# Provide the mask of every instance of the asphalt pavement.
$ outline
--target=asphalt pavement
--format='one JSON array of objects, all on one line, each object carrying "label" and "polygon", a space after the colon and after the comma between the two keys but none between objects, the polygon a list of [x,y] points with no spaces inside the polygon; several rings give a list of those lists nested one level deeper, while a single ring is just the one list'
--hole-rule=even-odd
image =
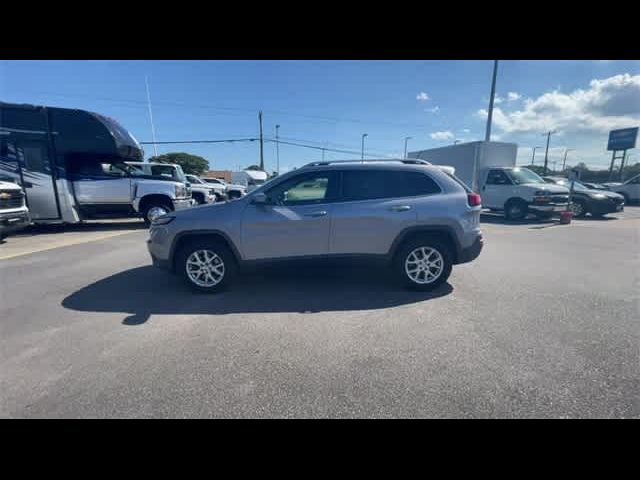
[{"label": "asphalt pavement", "polygon": [[577,220],[568,225],[535,221],[509,225],[497,216],[483,216],[486,247],[476,262],[455,267],[448,283],[432,294],[399,290],[379,270],[317,268],[261,271],[244,277],[228,291],[217,295],[194,294],[176,278],[151,267],[145,244],[147,232],[135,225],[75,228],[70,232],[37,232],[9,238],[0,248],[0,417],[94,418],[113,417],[322,417],[619,418],[640,417],[640,207],[630,207],[606,220]]}]

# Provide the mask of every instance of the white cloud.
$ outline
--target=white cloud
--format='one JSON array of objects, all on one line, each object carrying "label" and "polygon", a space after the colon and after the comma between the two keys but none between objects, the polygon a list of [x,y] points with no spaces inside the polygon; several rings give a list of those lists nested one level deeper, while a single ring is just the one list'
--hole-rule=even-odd
[{"label": "white cloud", "polygon": [[449,140],[454,138],[454,134],[450,131],[437,131],[439,132],[434,132],[430,134],[430,137],[435,140]]},{"label": "white cloud", "polygon": [[428,101],[430,98],[426,92],[420,92],[416,97],[417,100],[422,101]]},{"label": "white cloud", "polygon": [[[494,109],[493,120],[495,125],[505,133],[542,132],[553,127],[563,132],[606,132],[615,128],[622,128],[635,125],[640,121],[640,75],[623,74],[604,79],[596,79],[591,81],[587,90],[579,89],[569,93],[563,93],[558,90],[546,93],[537,98],[525,100],[523,108],[516,111],[506,112],[499,108]],[[486,118],[488,110],[482,109],[475,114],[481,118]]]},{"label": "white cloud", "polygon": [[435,106],[435,107],[427,109],[424,110],[427,112],[428,112],[436,114],[440,111],[440,107],[439,106]]},{"label": "white cloud", "polygon": [[494,104],[499,104],[503,103],[504,99],[501,97],[497,95],[494,98]]},{"label": "white cloud", "polygon": [[516,92],[508,92],[508,101],[515,101],[521,98],[522,96],[522,95]]},{"label": "white cloud", "polygon": [[466,133],[470,133],[470,129],[466,128],[461,130],[463,131],[461,132]]}]

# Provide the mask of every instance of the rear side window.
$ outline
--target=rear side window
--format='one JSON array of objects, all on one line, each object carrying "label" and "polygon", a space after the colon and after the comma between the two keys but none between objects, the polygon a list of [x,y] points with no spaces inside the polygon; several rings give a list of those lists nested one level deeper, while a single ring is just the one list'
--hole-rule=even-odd
[{"label": "rear side window", "polygon": [[441,192],[440,188],[431,177],[424,173],[409,171],[360,170],[358,171],[344,171],[342,178],[342,201],[349,201],[386,198],[397,198],[427,195]]},{"label": "rear side window", "polygon": [[447,172],[444,172],[457,183],[468,193],[472,193],[472,189],[468,186],[463,181],[453,174],[451,174]]}]

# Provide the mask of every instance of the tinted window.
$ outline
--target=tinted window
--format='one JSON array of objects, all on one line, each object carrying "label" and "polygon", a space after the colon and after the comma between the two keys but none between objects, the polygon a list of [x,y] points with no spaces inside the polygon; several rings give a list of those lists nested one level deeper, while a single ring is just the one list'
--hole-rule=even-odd
[{"label": "tinted window", "polygon": [[335,195],[332,194],[335,182],[335,175],[327,172],[314,174],[296,176],[268,190],[266,194],[271,202],[277,205],[297,205],[319,203],[330,201]]},{"label": "tinted window", "polygon": [[342,200],[349,201],[383,198],[396,198],[426,195],[441,192],[440,188],[428,175],[418,172],[389,171],[381,170],[347,171],[343,172]]},{"label": "tinted window", "polygon": [[490,185],[503,185],[511,183],[504,171],[500,170],[491,170],[488,175],[486,183]]},{"label": "tinted window", "polygon": [[12,129],[29,131],[46,132],[46,120],[43,112],[41,109],[25,107],[27,108],[13,108],[3,107],[1,111],[0,118],[1,126]]}]

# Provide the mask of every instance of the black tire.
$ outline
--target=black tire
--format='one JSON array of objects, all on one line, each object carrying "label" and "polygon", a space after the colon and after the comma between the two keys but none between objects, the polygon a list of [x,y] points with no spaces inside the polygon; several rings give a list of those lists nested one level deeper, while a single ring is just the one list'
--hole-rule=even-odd
[{"label": "black tire", "polygon": [[144,221],[146,226],[150,226],[151,220],[149,217],[149,213],[154,207],[159,207],[169,212],[173,211],[173,207],[169,203],[165,201],[155,200],[150,200],[144,207],[142,213],[142,217]]},{"label": "black tire", "polygon": [[241,195],[239,192],[235,191],[232,191],[228,193],[228,197],[230,201],[231,200],[237,199],[241,197]]},{"label": "black tire", "polygon": [[[228,247],[223,242],[214,239],[208,240],[204,239],[191,242],[180,248],[176,255],[175,265],[176,271],[192,289],[198,292],[209,293],[213,293],[218,292],[228,287],[233,281],[237,275],[237,266],[235,257]],[[199,251],[207,251],[216,255],[220,260],[223,265],[223,275],[215,284],[207,286],[197,284],[191,277],[187,271],[187,261],[193,253]],[[215,274],[211,271],[211,279]],[[220,265],[220,263],[215,263],[215,265]]]},{"label": "black tire", "polygon": [[[392,264],[392,269],[395,279],[403,286],[409,289],[421,291],[430,291],[435,289],[447,281],[451,273],[453,264],[452,260],[451,247],[444,241],[438,238],[431,238],[427,236],[406,241],[397,251]],[[440,272],[436,279],[428,283],[418,283],[410,277],[405,268],[406,262],[408,258],[415,250],[425,247],[437,251],[442,259]]]},{"label": "black tire", "polygon": [[527,204],[523,200],[517,199],[513,199],[508,201],[505,205],[504,209],[504,213],[505,219],[512,221],[520,221],[525,219],[528,213],[528,208]]},{"label": "black tire", "polygon": [[215,203],[217,203],[223,201],[223,197],[218,193],[214,193],[215,199]]},{"label": "black tire", "polygon": [[576,206],[570,206],[571,211],[574,213],[574,217],[578,218],[582,218],[585,217],[588,212],[588,208],[585,201],[583,200],[573,200],[573,202],[572,203]]},{"label": "black tire", "polygon": [[197,201],[195,202],[199,205],[201,205],[205,204],[205,199],[203,194],[199,192],[194,192],[193,194],[192,192],[192,197]]}]

